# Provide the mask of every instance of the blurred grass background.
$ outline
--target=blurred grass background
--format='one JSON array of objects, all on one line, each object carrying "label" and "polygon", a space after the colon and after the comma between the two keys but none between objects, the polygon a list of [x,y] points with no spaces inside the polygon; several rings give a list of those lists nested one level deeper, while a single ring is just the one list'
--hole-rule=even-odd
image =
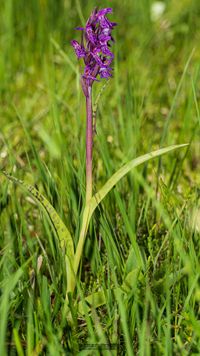
[{"label": "blurred grass background", "polygon": [[[108,290],[106,306],[84,317],[79,316],[76,306],[71,305],[75,326],[71,327],[65,317],[65,299],[66,281],[63,258],[56,239],[46,219],[31,199],[0,177],[0,346],[1,354],[35,355],[98,354],[98,351],[78,351],[83,343],[119,342],[118,354],[161,355],[178,355],[199,354],[200,346],[199,230],[199,218],[200,116],[199,112],[200,80],[200,5],[199,0],[168,0],[161,2],[164,6],[162,14],[156,14],[155,1],[147,0],[96,1],[70,0],[7,0],[0,3],[0,167],[37,186],[51,202],[64,220],[72,233],[76,244],[80,225],[85,185],[84,159],[85,155],[85,104],[79,81],[80,68],[70,44],[71,39],[79,39],[79,33],[74,30],[76,26],[83,25],[94,7],[113,6],[113,20],[119,23],[115,30],[115,52],[114,77],[109,83],[101,98],[97,114],[97,134],[95,138],[94,168],[95,188],[100,187],[113,172],[130,159],[159,147],[171,144],[191,142],[188,152],[177,152],[164,157],[159,162],[154,161],[127,176],[109,196],[94,217],[86,245],[79,288],[82,298],[87,294],[100,288]],[[141,269],[141,275],[135,280],[133,288],[125,295],[114,295],[110,289],[121,284],[126,273],[134,268]],[[140,265],[131,247],[136,240],[143,255],[143,266]],[[102,84],[95,84],[94,97]]]}]

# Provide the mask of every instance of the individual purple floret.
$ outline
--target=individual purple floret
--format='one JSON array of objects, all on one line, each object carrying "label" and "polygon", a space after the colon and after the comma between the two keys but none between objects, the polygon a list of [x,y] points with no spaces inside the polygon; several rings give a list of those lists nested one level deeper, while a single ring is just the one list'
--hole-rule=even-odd
[{"label": "individual purple floret", "polygon": [[86,24],[85,28],[81,27],[77,27],[76,29],[82,32],[82,39],[80,45],[76,40],[72,40],[71,43],[75,51],[76,55],[78,59],[83,58],[85,65],[84,72],[82,76],[82,84],[84,93],[87,97],[88,93],[88,88],[91,87],[94,81],[97,80],[97,76],[100,75],[100,78],[108,78],[112,76],[112,69],[111,64],[113,60],[114,56],[110,49],[111,44],[114,40],[111,33],[116,23],[109,21],[106,16],[107,14],[112,13],[112,8],[106,8],[99,10],[95,8],[88,20]]}]

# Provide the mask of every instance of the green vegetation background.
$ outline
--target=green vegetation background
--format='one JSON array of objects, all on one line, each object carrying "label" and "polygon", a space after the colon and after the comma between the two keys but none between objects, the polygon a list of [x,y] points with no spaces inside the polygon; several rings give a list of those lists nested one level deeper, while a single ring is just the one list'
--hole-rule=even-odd
[{"label": "green vegetation background", "polygon": [[[64,220],[77,241],[84,198],[85,178],[84,168],[85,146],[85,104],[79,81],[79,66],[70,44],[71,39],[79,39],[79,34],[73,28],[84,23],[94,6],[113,6],[112,19],[118,23],[115,33],[115,50],[114,78],[110,81],[101,98],[97,113],[97,133],[94,144],[94,171],[95,189],[101,186],[112,173],[130,159],[159,147],[177,143],[191,143],[188,150],[170,154],[131,173],[111,193],[94,217],[87,239],[77,295],[83,300],[85,296],[102,288],[106,293],[106,305],[90,314],[80,315],[77,310],[77,303],[71,305],[74,323],[71,327],[65,316],[65,304],[66,276],[62,254],[48,222],[31,198],[0,176],[0,355],[59,355],[74,354],[87,355],[100,354],[97,350],[79,351],[84,344],[118,343],[118,354],[159,355],[200,355],[200,292],[199,279],[200,273],[199,256],[200,208],[199,204],[200,130],[199,102],[200,96],[200,0],[165,0],[166,7],[162,16],[155,21],[152,17],[152,0],[93,1],[47,0],[7,0],[0,3],[0,168],[36,186],[51,202]],[[138,273],[129,290],[118,294],[112,293],[112,289],[122,283],[125,275],[133,269]],[[131,246],[135,238],[143,256],[143,266],[138,266]],[[95,84],[94,97],[102,84]],[[102,354],[115,354],[114,350]]]}]

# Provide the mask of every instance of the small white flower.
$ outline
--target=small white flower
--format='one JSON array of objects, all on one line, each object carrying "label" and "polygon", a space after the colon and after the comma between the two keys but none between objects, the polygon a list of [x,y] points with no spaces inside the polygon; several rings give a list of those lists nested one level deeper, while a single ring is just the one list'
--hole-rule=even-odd
[{"label": "small white flower", "polygon": [[165,10],[166,6],[165,3],[164,3],[160,1],[154,1],[156,2],[152,3],[151,8],[151,19],[154,23],[155,22],[160,19],[160,18],[163,14]]}]

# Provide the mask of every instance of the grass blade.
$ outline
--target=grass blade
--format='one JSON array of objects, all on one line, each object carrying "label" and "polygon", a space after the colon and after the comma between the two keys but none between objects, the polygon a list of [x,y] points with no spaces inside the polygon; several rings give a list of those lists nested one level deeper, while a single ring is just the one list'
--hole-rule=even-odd
[{"label": "grass blade", "polygon": [[7,353],[5,342],[6,334],[8,319],[10,304],[10,295],[13,290],[21,277],[22,277],[23,273],[23,269],[19,268],[14,274],[12,274],[6,282],[6,285],[0,301],[0,331],[1,329],[0,336],[0,345],[1,355],[6,355]]},{"label": "grass blade", "polygon": [[43,208],[50,220],[55,230],[60,241],[61,248],[65,251],[67,268],[68,285],[71,285],[73,278],[73,273],[71,270],[71,264],[74,258],[74,246],[72,238],[70,233],[66,226],[53,207],[45,197],[34,187],[20,180],[4,171],[1,171],[7,179],[20,186],[33,197],[37,204]]}]

